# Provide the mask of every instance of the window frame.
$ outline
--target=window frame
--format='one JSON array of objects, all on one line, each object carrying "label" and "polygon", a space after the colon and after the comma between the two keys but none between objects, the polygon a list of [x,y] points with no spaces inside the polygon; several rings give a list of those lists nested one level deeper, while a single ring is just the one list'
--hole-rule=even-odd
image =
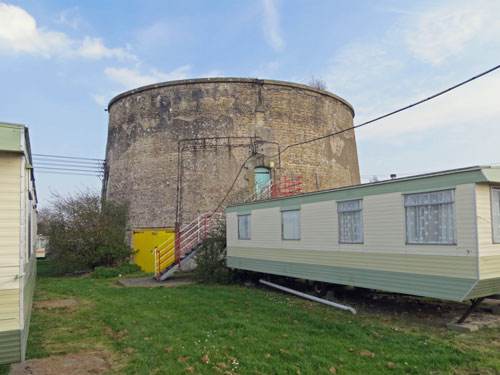
[{"label": "window frame", "polygon": [[[282,209],[280,213],[281,215],[281,239],[287,241],[300,241],[301,239],[301,208],[297,209],[293,208],[295,209],[288,209],[284,210]],[[284,214],[288,212],[293,212],[291,211],[296,211],[299,213],[298,222],[298,238],[285,238],[284,227]]]},{"label": "window frame", "polygon": [[[492,239],[492,243],[495,244],[500,244],[500,234],[499,232],[498,239],[495,239],[494,217],[494,213],[493,210],[495,209],[493,203],[493,194],[494,190],[498,190],[500,195],[500,186],[490,186],[490,197],[491,217],[491,221]],[[498,209],[500,210],[500,203]],[[499,200],[500,202],[500,198],[499,196]]]},{"label": "window frame", "polygon": [[[405,245],[417,246],[421,245],[428,246],[430,245],[435,246],[457,246],[457,239],[458,235],[457,231],[456,214],[456,188],[449,188],[447,189],[443,189],[426,191],[407,193],[403,193],[402,196],[403,205],[405,222]],[[454,231],[454,235],[453,242],[449,243],[437,242],[419,242],[421,243],[414,242],[410,242],[408,236],[408,219],[406,210],[408,206],[406,206],[405,201],[406,196],[424,194],[434,193],[448,191],[452,192],[453,201],[446,204],[452,204],[453,224]],[[418,207],[416,206],[409,206],[412,207]],[[438,204],[443,204],[442,202]]]},{"label": "window frame", "polygon": [[[27,236],[27,260],[31,259],[33,252],[33,248],[32,250],[33,243],[32,239],[33,233],[32,227],[33,223],[33,209],[30,199],[28,202],[28,216],[27,220],[28,224],[27,226],[28,231]],[[36,248],[35,251],[36,253]]]},{"label": "window frame", "polygon": [[[338,231],[338,243],[341,244],[364,244],[364,233],[363,210],[363,200],[364,199],[361,198],[357,199],[353,199],[342,201],[337,201],[337,211]],[[341,222],[341,215],[339,215],[345,212],[360,212],[361,240],[359,241],[351,242],[347,242],[343,240],[342,241]],[[360,210],[345,211],[339,212],[339,204],[350,202],[356,202],[354,201],[359,201],[360,205]]]},{"label": "window frame", "polygon": [[[237,215],[238,221],[238,239],[241,240],[251,240],[251,214],[239,214]],[[247,237],[243,237],[241,236],[240,225],[240,217],[248,217],[248,222],[247,220],[248,226],[248,239]]]}]

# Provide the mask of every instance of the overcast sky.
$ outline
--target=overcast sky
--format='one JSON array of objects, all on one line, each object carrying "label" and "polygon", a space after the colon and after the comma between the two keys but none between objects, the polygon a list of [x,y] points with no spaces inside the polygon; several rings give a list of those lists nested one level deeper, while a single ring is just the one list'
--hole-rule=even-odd
[{"label": "overcast sky", "polygon": [[[305,83],[312,75],[323,78],[330,91],[344,98],[354,106],[356,112],[355,123],[360,123],[442,90],[500,63],[500,0],[405,1],[399,0],[362,1],[248,0],[108,1],[29,0],[0,3],[0,120],[29,125],[33,153],[104,158],[108,116],[104,109],[115,94],[140,86],[168,80],[220,76],[265,78]],[[358,130],[356,134],[362,180],[367,181],[373,174],[384,180],[391,173],[405,175],[482,164],[500,163],[500,70],[424,105]],[[40,203],[45,204],[51,190],[64,193],[78,189],[83,185],[99,188],[100,180],[90,177],[48,175],[38,173],[37,180]]]}]

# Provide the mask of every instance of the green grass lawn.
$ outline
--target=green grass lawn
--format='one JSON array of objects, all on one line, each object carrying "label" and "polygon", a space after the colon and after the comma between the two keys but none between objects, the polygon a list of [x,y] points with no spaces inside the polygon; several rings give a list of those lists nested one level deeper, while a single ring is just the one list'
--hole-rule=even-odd
[{"label": "green grass lawn", "polygon": [[79,302],[75,306],[47,310],[37,309],[33,311],[27,355],[30,359],[91,349],[108,353],[116,372],[122,374],[332,374],[500,374],[499,341],[500,328],[483,329],[463,339],[435,324],[425,325],[408,318],[375,315],[365,311],[356,315],[265,289],[256,289],[235,285],[190,285],[167,288],[127,288],[116,286],[116,280],[98,280],[86,278],[52,277],[47,263],[41,262],[35,298],[38,301],[73,297]]}]

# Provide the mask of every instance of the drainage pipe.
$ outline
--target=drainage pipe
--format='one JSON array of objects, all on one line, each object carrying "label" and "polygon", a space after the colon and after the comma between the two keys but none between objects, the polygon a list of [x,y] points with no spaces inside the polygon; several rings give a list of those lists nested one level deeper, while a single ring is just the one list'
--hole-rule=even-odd
[{"label": "drainage pipe", "polygon": [[351,307],[332,302],[327,300],[312,296],[292,289],[288,288],[260,279],[259,282],[263,284],[298,296],[304,298],[317,302],[333,307],[349,311],[353,314],[357,313],[355,309]]}]

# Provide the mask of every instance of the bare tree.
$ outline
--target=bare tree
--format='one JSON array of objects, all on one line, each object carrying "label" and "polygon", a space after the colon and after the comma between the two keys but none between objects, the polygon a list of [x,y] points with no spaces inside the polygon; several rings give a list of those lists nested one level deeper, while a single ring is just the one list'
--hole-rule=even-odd
[{"label": "bare tree", "polygon": [[314,88],[322,90],[327,90],[327,85],[325,81],[320,77],[315,76],[311,76],[307,82],[307,85]]}]

